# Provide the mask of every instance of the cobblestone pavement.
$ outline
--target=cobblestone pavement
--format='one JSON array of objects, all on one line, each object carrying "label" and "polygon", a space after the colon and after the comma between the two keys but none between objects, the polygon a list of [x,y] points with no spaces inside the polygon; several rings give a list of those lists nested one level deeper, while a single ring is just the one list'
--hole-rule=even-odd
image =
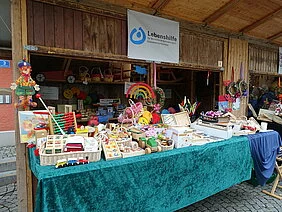
[{"label": "cobblestone pavement", "polygon": [[16,146],[14,145],[12,146],[6,146],[0,147],[0,160],[3,159],[7,158],[16,157]]},{"label": "cobblestone pavement", "polygon": [[15,183],[0,187],[0,212],[14,212],[18,211],[17,202],[17,188],[16,183]]},{"label": "cobblestone pavement", "polygon": [[[177,211],[178,212],[210,212],[214,211],[227,212],[241,211],[262,212],[282,212],[282,201],[275,198],[269,196],[261,192],[262,188],[263,189],[270,191],[273,183],[267,185],[263,187],[259,186],[255,187],[248,183],[244,182],[234,186],[196,203]],[[6,186],[0,187],[0,212],[13,212],[17,211],[17,189],[16,184],[10,184]],[[278,194],[282,195],[282,191],[278,190]]]},{"label": "cobblestone pavement", "polygon": [[[208,212],[213,211],[228,212],[240,211],[263,212],[282,212],[282,201],[265,194],[260,191],[264,190],[271,191],[273,183],[267,185],[263,187],[259,186],[254,187],[254,186],[246,182],[242,183],[234,186],[196,203],[180,210],[177,212]],[[277,193],[282,195],[282,189],[280,192],[278,188]]]}]

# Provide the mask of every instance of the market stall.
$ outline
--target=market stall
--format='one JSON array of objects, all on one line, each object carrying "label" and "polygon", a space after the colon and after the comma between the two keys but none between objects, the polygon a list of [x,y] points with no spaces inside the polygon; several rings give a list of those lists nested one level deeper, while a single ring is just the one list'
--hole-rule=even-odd
[{"label": "market stall", "polygon": [[[18,200],[20,208],[32,210],[32,178],[26,162],[26,144],[19,143],[23,139],[30,144],[44,147],[39,153],[46,158],[50,156],[51,160],[39,166],[30,149],[30,166],[38,181],[36,206],[38,210],[52,207],[51,203],[61,208],[72,206],[78,196],[84,197],[74,205],[83,207],[85,201],[94,205],[103,199],[104,190],[98,194],[93,190],[89,198],[87,183],[78,191],[76,186],[72,197],[65,197],[69,187],[82,181],[80,174],[99,176],[95,181],[100,189],[100,182],[104,184],[116,183],[113,197],[109,191],[109,199],[115,203],[111,207],[122,208],[122,204],[127,204],[127,199],[118,194],[126,184],[118,184],[117,179],[105,178],[105,173],[119,171],[114,176],[125,176],[121,172],[138,167],[154,168],[156,173],[150,174],[151,168],[144,172],[141,185],[148,183],[156,189],[146,191],[145,196],[156,200],[152,196],[157,189],[164,193],[160,186],[170,190],[177,181],[185,180],[179,195],[172,196],[173,192],[165,197],[167,201],[158,207],[176,209],[204,198],[248,178],[249,168],[249,160],[245,138],[229,138],[234,135],[230,128],[236,126],[236,136],[257,132],[260,128],[244,120],[230,124],[206,123],[207,132],[216,131],[225,136],[220,138],[190,129],[188,125],[182,126],[188,128],[183,130],[175,129],[173,139],[163,143],[149,137],[154,132],[152,124],[161,122],[159,107],[151,98],[155,91],[150,91],[149,86],[154,90],[160,87],[165,89],[167,105],[163,107],[169,115],[167,120],[177,123],[173,114],[180,111],[181,106],[190,115],[193,122],[196,118],[193,103],[203,108],[206,113],[222,106],[223,111],[230,110],[238,117],[245,114],[248,100],[248,62],[259,62],[265,67],[264,59],[260,61],[259,57],[265,58],[265,54],[254,51],[254,57],[249,57],[249,39],[242,39],[242,34],[236,39],[228,33],[221,34],[205,26],[194,27],[185,21],[172,21],[172,17],[164,20],[156,15],[166,4],[159,5],[161,1],[157,1],[149,10],[134,4],[125,8],[96,2],[39,0],[22,0],[12,2],[13,27],[13,54],[14,66],[25,57],[35,66],[32,77],[36,82],[30,82],[29,86],[33,90],[27,95],[17,94],[20,99],[15,100],[19,110],[29,110],[29,106],[38,106],[45,110],[41,100],[30,97],[40,85],[42,97],[53,110],[47,109],[48,123],[41,124],[41,119],[19,121],[19,129],[16,133],[17,144]],[[126,128],[127,133],[141,144],[119,145],[120,151],[116,154],[117,135],[108,134],[108,141],[103,142],[103,135],[98,140],[99,144],[88,142],[103,132],[98,128],[99,123],[120,122],[119,128],[129,125],[144,125],[133,132],[138,135],[134,138],[132,129]],[[196,159],[200,162],[201,157],[205,168],[210,167],[205,161],[217,163],[222,160],[231,165],[219,167],[208,175],[203,174],[208,180],[212,175],[222,182],[222,188],[211,184],[211,191],[203,190],[207,187],[200,181],[201,188],[194,188],[198,173],[194,173],[193,179],[188,179],[192,168],[200,172],[202,164],[198,163],[198,167],[182,167],[183,163],[188,164],[187,160]],[[88,145],[86,149],[92,151],[91,156],[101,154],[97,157],[78,159],[78,153],[71,153],[73,149],[79,151],[83,149],[85,140]],[[136,112],[127,99],[132,99],[136,103],[142,102],[145,113]],[[148,74],[146,77],[132,76],[136,69],[135,65],[145,68]],[[140,155],[133,158],[122,158],[133,149],[141,149],[137,154],[154,153],[150,155]],[[132,83],[145,83],[132,88],[132,92],[127,92],[124,88],[128,81]],[[237,161],[233,160],[233,146],[242,147],[244,153],[236,154]],[[104,101],[120,99],[124,107],[117,107],[115,102],[106,102],[107,106],[100,107]],[[163,171],[170,170],[163,184],[157,170]],[[133,191],[142,191],[134,180],[130,197],[135,197]],[[218,154],[210,156],[206,150],[218,146]],[[164,169],[154,165],[147,165],[151,162],[161,163],[163,159],[165,163]],[[180,195],[187,195],[191,190],[193,197],[188,200],[181,200]],[[69,155],[74,154],[75,158],[54,158],[61,154]],[[152,202],[143,196],[142,203],[149,202],[148,207],[152,209]],[[33,114],[17,113],[18,117],[33,117]],[[242,168],[238,162],[244,158],[247,167]],[[276,64],[277,48],[273,53],[273,59],[271,63]],[[190,105],[182,101],[186,95],[191,99]],[[89,125],[95,129],[87,132],[85,125]],[[145,41],[148,49],[138,48]],[[239,166],[237,170],[230,170],[234,163]],[[15,82],[22,73],[14,73]],[[96,90],[105,97],[91,93]],[[112,119],[113,110],[119,116]],[[157,32],[150,32],[152,24]],[[218,121],[213,115],[207,119]],[[124,64],[130,64],[130,69],[125,69]],[[106,130],[117,129],[106,125]],[[147,179],[148,174],[157,180]],[[82,166],[67,167],[77,163]],[[63,175],[67,170],[71,170],[69,175]],[[68,176],[75,176],[70,183]],[[221,102],[217,105],[217,100],[221,95]],[[34,122],[38,131],[34,134]],[[194,198],[194,192],[202,194]],[[198,85],[205,86],[205,89],[199,89]],[[124,177],[130,182],[129,174]],[[132,171],[137,177],[137,169]],[[97,205],[98,209],[107,205]],[[171,158],[176,165],[172,167]],[[111,145],[110,151],[104,150]],[[107,116],[107,120],[98,120]],[[62,193],[55,196],[57,190]],[[169,205],[172,199],[176,203]],[[222,177],[227,173],[229,178]],[[204,124],[197,121],[198,126]],[[54,200],[62,196],[62,200]],[[74,111],[65,111],[70,108]],[[178,123],[183,123],[181,118]],[[83,156],[88,156],[84,151]],[[238,175],[238,170],[243,171]]]}]

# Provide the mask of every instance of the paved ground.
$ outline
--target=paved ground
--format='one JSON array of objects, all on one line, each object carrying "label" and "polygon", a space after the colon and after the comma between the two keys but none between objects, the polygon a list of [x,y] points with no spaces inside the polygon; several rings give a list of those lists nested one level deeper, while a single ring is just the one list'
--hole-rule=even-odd
[{"label": "paved ground", "polygon": [[[282,212],[282,201],[271,197],[261,192],[262,189],[265,189],[270,191],[272,184],[269,184],[264,187],[259,186],[255,187],[252,185],[245,182],[238,185],[236,185],[219,193],[212,196],[194,204],[180,210],[177,212],[208,212],[212,211],[229,212],[240,211],[263,212]],[[13,212],[17,211],[17,191],[16,184],[8,184],[10,185],[0,187],[0,212]],[[278,189],[278,193],[282,195],[282,189],[280,192]]]},{"label": "paved ground", "polygon": [[14,145],[12,146],[0,146],[0,160],[3,159],[12,157],[16,157],[16,146]]},{"label": "paved ground", "polygon": [[[192,211],[194,212],[217,211],[227,212],[241,211],[264,212],[282,212],[282,201],[275,198],[268,196],[260,191],[264,189],[270,191],[272,187],[272,183],[267,185],[263,187],[259,186],[255,187],[248,183],[245,182],[238,185],[236,185],[212,196],[194,204],[180,210],[178,212],[188,212]],[[277,190],[280,195],[282,194],[282,189],[281,191]]]},{"label": "paved ground", "polygon": [[14,212],[18,211],[17,202],[17,187],[15,182],[14,184],[10,184],[2,187],[0,187],[0,212]]}]

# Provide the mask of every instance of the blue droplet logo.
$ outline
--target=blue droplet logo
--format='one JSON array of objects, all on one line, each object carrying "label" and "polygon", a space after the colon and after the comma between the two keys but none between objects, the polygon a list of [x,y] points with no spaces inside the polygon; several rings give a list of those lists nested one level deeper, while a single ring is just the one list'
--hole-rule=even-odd
[{"label": "blue droplet logo", "polygon": [[131,32],[130,35],[130,41],[134,44],[139,45],[144,43],[146,39],[146,35],[143,29],[141,28],[143,27],[139,27],[138,31],[135,27]]}]

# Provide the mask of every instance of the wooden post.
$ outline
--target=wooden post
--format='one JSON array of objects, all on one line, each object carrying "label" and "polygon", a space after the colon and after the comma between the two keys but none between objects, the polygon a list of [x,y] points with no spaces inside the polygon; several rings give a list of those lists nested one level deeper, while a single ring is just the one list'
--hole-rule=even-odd
[{"label": "wooden post", "polygon": [[[18,114],[16,109],[15,111],[16,115],[15,128],[16,157],[17,184],[17,190],[18,210],[23,212],[28,211],[33,211],[32,196],[32,180],[31,173],[27,166],[27,153],[26,144],[21,144],[20,139],[18,119]],[[27,44],[27,35],[26,4],[26,0],[11,0],[11,16],[12,38],[12,57],[14,70],[13,75],[13,79],[14,83],[19,76],[17,68],[17,62],[21,60],[25,57],[28,58],[27,51],[24,50],[23,46]],[[18,99],[15,95],[15,100],[13,101],[18,101]]]},{"label": "wooden post", "polygon": [[[230,38],[229,37],[228,56],[228,65],[227,72],[226,74],[230,77],[232,73],[232,66],[234,69],[234,81],[237,81],[240,77],[240,66],[242,62],[245,71],[244,76],[245,81],[248,83],[248,77],[249,79],[248,70],[248,41]],[[247,106],[248,98],[246,97],[241,97],[240,102],[240,109],[238,110],[233,110],[233,114],[238,117],[241,116],[246,116],[247,114]]]},{"label": "wooden post", "polygon": [[151,62],[149,68],[148,72],[148,76],[147,83],[151,86],[153,87],[154,85],[154,64],[152,63]]}]

